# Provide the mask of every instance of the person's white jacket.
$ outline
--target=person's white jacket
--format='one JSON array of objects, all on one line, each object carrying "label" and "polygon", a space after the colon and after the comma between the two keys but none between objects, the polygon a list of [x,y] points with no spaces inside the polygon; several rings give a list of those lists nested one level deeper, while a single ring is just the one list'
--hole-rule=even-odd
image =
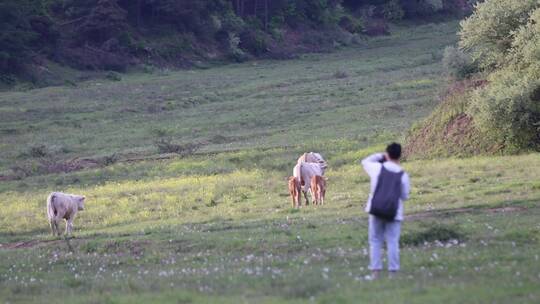
[{"label": "person's white jacket", "polygon": [[[371,208],[371,201],[377,185],[378,180],[381,170],[382,165],[389,171],[397,173],[404,170],[399,165],[393,162],[388,161],[381,163],[384,158],[384,153],[377,153],[369,156],[362,160],[361,163],[363,167],[366,172],[370,177],[371,181],[370,186],[370,192],[368,200],[366,206],[365,211],[368,212]],[[401,193],[398,210],[396,216],[394,220],[402,221],[404,217],[404,211],[403,213],[404,206],[403,202],[409,198],[410,189],[409,176],[405,171],[402,176],[401,183]]]}]

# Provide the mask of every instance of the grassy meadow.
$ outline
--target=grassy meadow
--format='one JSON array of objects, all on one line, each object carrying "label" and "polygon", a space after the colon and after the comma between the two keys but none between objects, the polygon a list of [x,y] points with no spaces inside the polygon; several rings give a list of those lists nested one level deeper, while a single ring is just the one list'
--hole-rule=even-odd
[{"label": "grassy meadow", "polygon": [[[357,160],[383,148],[388,140],[402,140],[408,127],[432,111],[445,82],[439,61],[444,46],[455,43],[456,21],[393,29],[394,35],[367,40],[364,45],[328,54],[310,54],[291,61],[261,61],[186,71],[126,75],[122,81],[89,81],[78,85],[0,94],[0,174],[9,175],[18,167],[30,168],[25,176],[0,182],[0,303],[68,302],[73,303],[389,303],[509,303],[540,302],[540,224],[540,158],[538,154],[460,159],[415,160],[403,163],[412,178],[412,191],[402,232],[402,272],[396,278],[371,281],[368,275],[367,218],[362,208],[368,194],[368,180]],[[292,209],[285,183],[299,154],[308,150],[321,152],[330,164],[326,206]],[[51,237],[45,215],[45,198],[51,190],[86,194],[86,207],[75,220],[74,238],[68,240]],[[112,157],[116,159],[106,166],[65,173],[48,174],[35,168],[44,157],[59,162],[77,158]],[[154,140],[165,136],[180,144],[195,143],[202,147],[195,154],[184,157],[169,154],[159,155]],[[45,145],[45,155],[37,158],[32,148]]]}]

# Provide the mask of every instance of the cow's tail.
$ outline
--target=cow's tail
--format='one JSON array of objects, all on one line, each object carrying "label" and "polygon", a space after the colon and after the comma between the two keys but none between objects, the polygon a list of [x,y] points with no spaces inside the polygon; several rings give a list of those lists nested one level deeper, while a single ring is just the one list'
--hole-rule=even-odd
[{"label": "cow's tail", "polygon": [[56,205],[54,201],[55,201],[55,194],[53,193],[48,197],[47,202],[47,209],[48,217],[49,219],[53,219],[57,214]]},{"label": "cow's tail", "polygon": [[301,175],[301,170],[302,164],[300,163],[296,165],[293,170],[293,175],[300,186],[302,184],[301,181],[302,176]]}]

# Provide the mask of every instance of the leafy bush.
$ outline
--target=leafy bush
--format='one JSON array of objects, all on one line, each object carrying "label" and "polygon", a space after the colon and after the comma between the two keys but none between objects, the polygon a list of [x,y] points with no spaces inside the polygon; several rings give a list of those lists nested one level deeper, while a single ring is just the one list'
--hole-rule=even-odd
[{"label": "leafy bush", "polygon": [[237,35],[233,33],[229,33],[228,43],[229,49],[229,56],[234,60],[238,62],[242,62],[246,61],[248,57],[247,56],[244,51],[240,48],[240,39]]},{"label": "leafy bush", "polygon": [[340,27],[347,31],[351,33],[360,33],[362,32],[364,28],[363,23],[360,19],[355,18],[348,15],[343,15],[345,16],[342,16],[338,24]]},{"label": "leafy bush", "polygon": [[400,20],[404,17],[405,13],[401,5],[398,0],[390,0],[383,6],[382,11],[384,18],[388,20],[394,20],[392,21]]},{"label": "leafy bush", "polygon": [[459,79],[463,79],[467,77],[477,70],[475,67],[470,56],[457,48],[452,46],[449,46],[445,48],[442,61],[443,66],[447,74],[452,77]]},{"label": "leafy bush", "polygon": [[118,72],[110,71],[105,74],[106,79],[113,81],[120,81],[122,80],[122,76]]},{"label": "leafy bush", "polygon": [[383,19],[373,19],[368,22],[368,23],[365,28],[364,33],[370,36],[389,35],[389,27],[387,22]]},{"label": "leafy bush", "polygon": [[525,71],[509,67],[493,73],[488,79],[490,84],[482,89],[476,91],[472,98],[471,111],[480,127],[496,138],[503,141],[507,150],[511,151],[525,149],[540,149],[540,64],[536,64]]},{"label": "leafy bush", "polygon": [[34,49],[42,48],[47,45],[53,46],[57,38],[57,31],[53,28],[52,23],[45,13],[41,3],[28,0],[4,0],[0,2],[0,35],[0,72],[5,73],[18,73],[29,58]]},{"label": "leafy bush", "polygon": [[333,77],[337,79],[341,79],[348,78],[349,76],[347,72],[342,70],[340,70],[336,71],[333,75]]},{"label": "leafy bush", "polygon": [[406,15],[410,17],[421,16],[427,16],[438,12],[443,10],[444,6],[443,4],[443,0],[415,0],[417,1],[400,0],[401,4],[404,11]]},{"label": "leafy bush", "polygon": [[483,69],[492,70],[505,64],[508,52],[512,46],[513,39],[518,29],[526,24],[534,9],[540,7],[540,3],[536,0],[523,0],[519,1],[501,0],[489,0],[478,4],[475,11],[472,16],[461,22],[460,41],[460,47],[470,53],[472,57]]},{"label": "leafy bush", "polygon": [[[534,1],[525,1],[518,3],[508,0],[491,0],[478,5],[478,12],[463,23],[462,38],[462,45],[467,46],[487,71],[491,71],[495,66],[499,68],[488,76],[489,85],[476,91],[473,95],[469,112],[474,115],[479,126],[495,138],[503,142],[509,151],[525,149],[540,149],[540,143],[540,2]],[[485,38],[479,36],[480,32],[489,36]],[[492,31],[488,31],[487,25],[491,26]],[[497,37],[502,40],[496,42]],[[473,29],[474,25],[479,28]],[[523,21],[526,15],[527,19]]]},{"label": "leafy bush", "polygon": [[173,153],[178,154],[182,156],[188,156],[192,154],[199,149],[200,145],[194,143],[178,144],[174,143],[171,138],[160,138],[154,142],[160,154],[161,153]]},{"label": "leafy bush", "polygon": [[264,32],[260,30],[246,30],[240,34],[239,38],[239,42],[238,46],[243,50],[247,51],[252,54],[257,55],[262,55],[268,51],[268,44],[267,39]]},{"label": "leafy bush", "polygon": [[477,1],[461,0],[443,0],[443,9],[444,11],[455,15],[462,16],[465,14],[469,13],[472,11],[473,5]]},{"label": "leafy bush", "polygon": [[28,154],[30,157],[37,158],[44,157],[48,155],[49,153],[49,149],[44,145],[38,145],[36,146],[31,146],[29,149]]}]

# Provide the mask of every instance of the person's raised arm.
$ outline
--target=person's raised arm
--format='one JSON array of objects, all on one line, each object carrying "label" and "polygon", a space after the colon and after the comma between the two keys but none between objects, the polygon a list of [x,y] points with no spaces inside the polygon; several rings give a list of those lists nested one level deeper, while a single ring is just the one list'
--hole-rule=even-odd
[{"label": "person's raised arm", "polygon": [[368,175],[372,176],[378,172],[380,172],[377,170],[380,170],[381,162],[385,160],[385,156],[384,153],[376,153],[364,158],[361,162],[361,163],[364,169]]},{"label": "person's raised arm", "polygon": [[401,195],[400,197],[402,201],[408,200],[409,199],[410,189],[410,184],[409,175],[406,173],[404,173],[402,177],[401,191]]}]

